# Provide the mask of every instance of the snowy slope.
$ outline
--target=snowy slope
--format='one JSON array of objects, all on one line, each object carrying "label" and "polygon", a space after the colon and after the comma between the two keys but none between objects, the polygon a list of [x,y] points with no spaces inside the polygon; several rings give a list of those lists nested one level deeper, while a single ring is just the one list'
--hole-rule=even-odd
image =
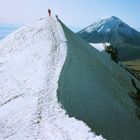
[{"label": "snowy slope", "polygon": [[100,51],[105,51],[105,45],[102,43],[88,43],[95,48]]},{"label": "snowy slope", "polygon": [[57,100],[56,92],[58,87],[58,81],[60,73],[66,58],[67,52],[67,41],[63,32],[63,30],[57,19],[54,16],[49,18],[43,19],[33,24],[26,27],[23,27],[0,42],[0,140],[35,140],[33,139],[42,140],[99,140],[104,139],[100,136],[97,136],[93,133],[89,132],[92,131],[81,121],[79,121],[74,118],[69,118],[65,111],[61,107]]},{"label": "snowy slope", "polygon": [[67,39],[68,49],[65,63],[59,79],[58,94],[59,100],[67,111],[70,116],[73,116],[80,120],[82,120],[88,124],[96,134],[102,134],[103,137],[110,140],[139,140],[140,136],[140,110],[139,106],[140,88],[140,82],[131,75],[121,67],[109,59],[108,55],[102,55],[102,53],[97,50],[71,31],[62,23],[61,23]]},{"label": "snowy slope", "polygon": [[103,43],[89,43],[89,44],[101,52],[104,51],[105,51],[105,47],[112,45],[111,44],[107,42]]}]

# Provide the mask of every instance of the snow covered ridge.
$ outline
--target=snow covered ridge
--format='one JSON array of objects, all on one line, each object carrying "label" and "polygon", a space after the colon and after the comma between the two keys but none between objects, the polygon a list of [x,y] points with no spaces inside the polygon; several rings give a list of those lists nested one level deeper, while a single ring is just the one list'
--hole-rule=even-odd
[{"label": "snow covered ridge", "polygon": [[64,63],[67,53],[67,41],[64,34],[61,26],[56,17],[52,17],[43,19],[33,24],[26,27],[23,27],[0,42],[0,109],[0,140],[6,139],[7,140],[35,140],[33,139],[42,140],[102,140],[103,138],[92,133],[90,128],[85,124],[81,121],[79,121],[74,118],[70,118],[62,108],[58,102],[57,97],[58,79]]}]

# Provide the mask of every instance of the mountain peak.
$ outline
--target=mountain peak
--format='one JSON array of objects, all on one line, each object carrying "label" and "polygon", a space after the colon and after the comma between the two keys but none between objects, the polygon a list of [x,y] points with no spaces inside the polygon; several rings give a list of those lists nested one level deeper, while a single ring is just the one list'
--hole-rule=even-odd
[{"label": "mountain peak", "polygon": [[115,16],[112,16],[109,18],[114,19],[118,19],[121,20],[119,18]]},{"label": "mountain peak", "polygon": [[[41,140],[78,140],[76,139],[84,140],[102,140],[102,136],[96,136],[93,132],[101,134],[108,139],[118,139],[137,140],[140,138],[139,107],[136,90],[139,90],[140,84],[136,79],[119,66],[110,60],[107,56],[102,54],[91,46],[85,41],[72,32],[56,17],[51,16],[47,18],[42,19],[26,27],[26,26],[11,34],[0,42],[0,140],[28,140],[32,140],[36,139]],[[120,127],[124,132],[120,131]]]},{"label": "mountain peak", "polygon": [[[136,31],[136,30],[132,28],[120,19],[118,17],[112,16],[111,17],[103,18],[94,23],[86,28],[79,32],[78,33],[81,37],[91,43],[97,43],[110,42],[114,47],[118,48],[119,54],[120,59],[124,60],[134,59],[138,59],[139,57],[139,53],[138,53],[140,42],[140,33]],[[124,52],[128,51],[128,44],[130,49],[125,55]],[[134,54],[132,54],[132,49],[133,51]],[[135,46],[134,48],[131,46]],[[122,50],[123,48],[123,52]]]},{"label": "mountain peak", "polygon": [[112,16],[108,17],[104,17],[100,19],[102,20],[106,20],[108,19],[113,20],[121,20],[117,17],[115,16]]},{"label": "mountain peak", "polygon": [[61,70],[66,58],[67,50],[66,38],[63,31],[62,26],[57,18],[53,16],[42,19],[30,25],[23,27],[17,31],[6,37],[0,44],[0,99],[0,140],[5,139],[17,140],[20,139],[28,139],[32,140],[36,139],[45,140],[63,140],[70,139],[74,140],[77,138],[84,140],[90,139],[94,140],[96,136],[90,132],[90,128],[85,125],[85,123],[73,118],[68,117],[65,112],[57,101],[57,93],[58,81]]},{"label": "mountain peak", "polygon": [[115,16],[113,16],[106,18],[102,18],[103,21],[109,22],[122,23],[123,23],[123,21],[119,19],[119,18]]},{"label": "mountain peak", "polygon": [[85,31],[89,33],[94,32],[92,31],[103,32],[109,32],[113,29],[117,29],[115,28],[118,27],[119,24],[126,24],[117,17],[113,16],[105,18],[102,18],[96,22],[92,24],[80,32],[85,32]]}]

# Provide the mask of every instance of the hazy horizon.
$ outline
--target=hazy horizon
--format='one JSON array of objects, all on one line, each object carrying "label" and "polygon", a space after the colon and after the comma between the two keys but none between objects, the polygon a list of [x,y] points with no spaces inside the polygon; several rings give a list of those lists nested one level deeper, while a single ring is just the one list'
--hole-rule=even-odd
[{"label": "hazy horizon", "polygon": [[46,0],[39,0],[41,1],[33,0],[6,0],[1,2],[0,9],[0,23],[6,23],[24,25],[28,24],[35,21],[40,18],[48,16],[47,9],[49,8],[51,9],[53,14],[57,14],[62,21],[68,26],[75,31],[77,31],[95,22],[99,19],[105,17],[115,16],[120,18],[123,21],[133,28],[138,29],[140,28],[139,22],[140,23],[139,15],[139,11],[140,1],[136,0],[106,0],[79,0],[63,1],[65,0],[58,1],[50,0],[52,1]]}]

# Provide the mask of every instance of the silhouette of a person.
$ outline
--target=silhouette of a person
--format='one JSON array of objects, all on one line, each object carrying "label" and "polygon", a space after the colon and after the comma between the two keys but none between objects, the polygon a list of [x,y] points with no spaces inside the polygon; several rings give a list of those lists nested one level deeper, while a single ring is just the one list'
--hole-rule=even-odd
[{"label": "silhouette of a person", "polygon": [[48,9],[48,15],[51,16],[51,11],[52,10]]}]

